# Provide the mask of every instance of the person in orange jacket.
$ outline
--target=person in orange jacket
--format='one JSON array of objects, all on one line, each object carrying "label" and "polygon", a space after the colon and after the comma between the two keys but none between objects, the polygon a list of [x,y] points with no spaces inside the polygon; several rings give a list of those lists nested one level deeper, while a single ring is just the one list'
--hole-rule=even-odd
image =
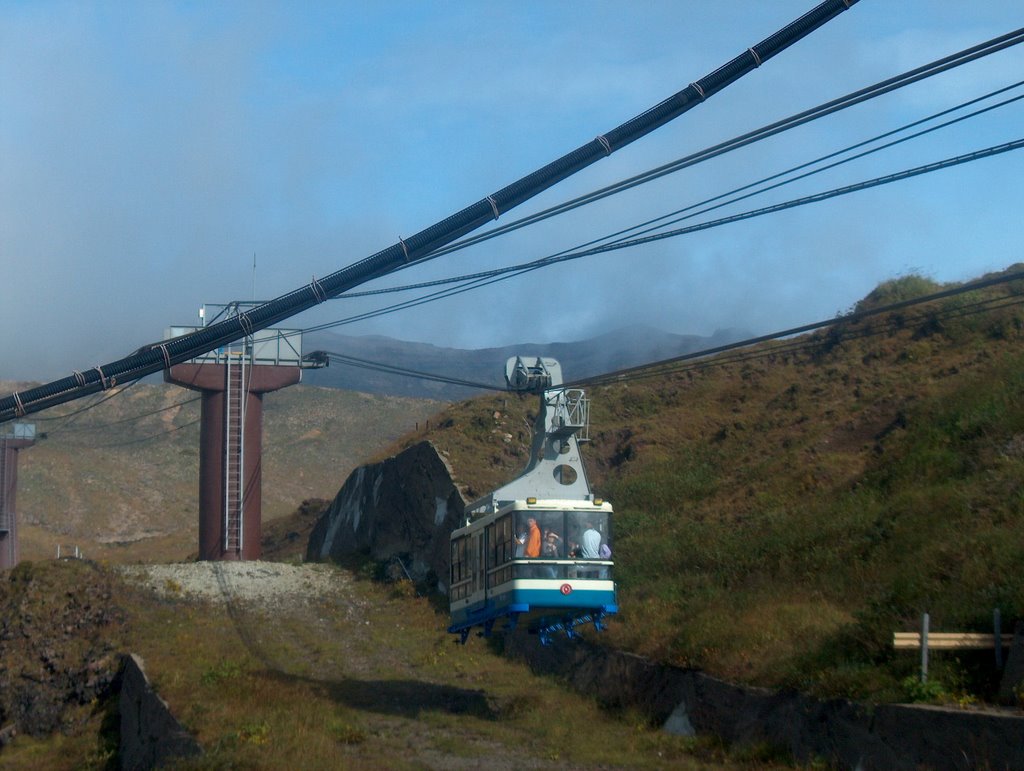
[{"label": "person in orange jacket", "polygon": [[528,558],[535,558],[540,556],[541,552],[541,539],[542,541],[541,531],[535,518],[531,517],[527,521],[528,531],[524,556]]}]

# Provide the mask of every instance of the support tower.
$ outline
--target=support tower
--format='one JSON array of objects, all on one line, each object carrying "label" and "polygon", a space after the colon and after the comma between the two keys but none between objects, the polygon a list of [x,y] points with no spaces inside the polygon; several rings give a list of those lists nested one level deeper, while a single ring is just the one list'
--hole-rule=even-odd
[{"label": "support tower", "polygon": [[0,434],[0,570],[9,570],[16,566],[20,560],[16,507],[17,473],[18,451],[34,444],[35,438],[35,424],[15,423]]},{"label": "support tower", "polygon": [[[201,392],[198,559],[203,560],[255,560],[261,555],[262,419],[264,394],[299,383],[303,366],[312,366],[302,361],[300,332],[296,330],[265,330],[187,362],[169,367],[164,374],[165,381]],[[194,327],[173,327],[166,333],[169,339],[194,331]],[[229,313],[238,313],[240,303],[225,306],[211,306]],[[199,313],[204,319],[208,305]]]}]

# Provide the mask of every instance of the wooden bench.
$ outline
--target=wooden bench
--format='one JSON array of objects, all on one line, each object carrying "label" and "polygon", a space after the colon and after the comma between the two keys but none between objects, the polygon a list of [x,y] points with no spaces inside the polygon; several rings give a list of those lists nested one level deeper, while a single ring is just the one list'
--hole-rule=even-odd
[{"label": "wooden bench", "polygon": [[[971,649],[982,650],[995,648],[995,635],[990,633],[966,633],[956,632],[952,633],[930,632],[928,636],[928,648],[934,650]],[[893,639],[893,645],[895,649],[921,649],[921,634],[917,632],[895,632]],[[1010,647],[1013,638],[1013,634],[1001,634],[1001,647]]]}]

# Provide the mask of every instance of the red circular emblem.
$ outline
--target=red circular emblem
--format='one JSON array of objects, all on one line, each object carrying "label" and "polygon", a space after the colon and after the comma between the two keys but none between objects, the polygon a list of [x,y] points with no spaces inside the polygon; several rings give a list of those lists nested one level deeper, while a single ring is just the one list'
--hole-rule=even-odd
[{"label": "red circular emblem", "polygon": [[560,587],[560,592],[564,595],[568,595],[572,592],[572,588],[570,584],[566,583]]}]

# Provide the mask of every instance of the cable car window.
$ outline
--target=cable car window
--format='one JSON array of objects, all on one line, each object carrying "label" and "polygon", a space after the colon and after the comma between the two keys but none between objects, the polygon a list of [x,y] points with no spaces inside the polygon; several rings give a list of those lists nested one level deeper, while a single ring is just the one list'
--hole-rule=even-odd
[{"label": "cable car window", "polygon": [[567,512],[570,553],[578,559],[610,560],[612,552],[612,538],[608,514],[602,511],[586,512]]},{"label": "cable car window", "polygon": [[467,561],[467,538],[463,537],[451,542],[451,600],[463,599],[468,595],[469,583],[469,565]]},{"label": "cable car window", "polygon": [[512,579],[513,573],[510,563],[515,557],[518,547],[513,531],[513,518],[510,513],[487,527],[488,547],[487,583],[488,588],[495,587]]},{"label": "cable car window", "polygon": [[486,558],[484,539],[485,532],[478,532],[473,537],[474,541],[471,545],[471,549],[468,556],[468,561],[470,565],[471,577],[473,581],[473,593],[480,591],[483,587],[485,575],[485,556]]},{"label": "cable car window", "polygon": [[488,567],[498,567],[514,558],[516,545],[513,536],[513,525],[511,515],[507,515],[496,522],[488,526],[488,534],[489,554]]},{"label": "cable car window", "polygon": [[536,509],[516,512],[515,542],[516,546],[516,558],[541,559],[563,559],[569,556],[570,546],[567,536],[566,518],[567,512],[560,510],[544,510]]}]

